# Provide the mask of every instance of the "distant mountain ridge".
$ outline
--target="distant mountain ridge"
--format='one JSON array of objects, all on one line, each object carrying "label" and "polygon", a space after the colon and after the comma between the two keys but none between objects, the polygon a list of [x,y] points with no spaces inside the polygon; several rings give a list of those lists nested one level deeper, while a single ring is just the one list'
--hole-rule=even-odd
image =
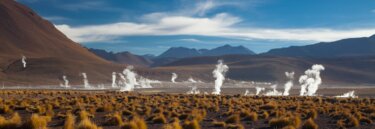
[{"label": "distant mountain ridge", "polygon": [[96,55],[105,59],[109,61],[115,62],[116,63],[132,65],[137,66],[143,67],[147,67],[152,64],[152,61],[148,59],[141,56],[135,55],[131,53],[126,51],[124,52],[120,52],[116,53],[112,52],[108,52],[104,50],[100,49],[89,48],[88,50]]},{"label": "distant mountain ridge", "polygon": [[184,58],[188,57],[207,56],[212,56],[231,55],[254,55],[255,53],[249,49],[243,46],[237,46],[226,45],[211,49],[200,49],[181,47],[173,47],[169,49],[157,57],[160,58]]},{"label": "distant mountain ridge", "polygon": [[292,47],[273,49],[263,54],[268,55],[284,56],[293,57],[300,57],[323,58],[331,58],[340,57],[363,56],[371,56],[375,55],[375,35],[374,35],[370,37],[352,38],[344,39],[332,42],[324,42],[310,45],[302,46],[290,46]]}]

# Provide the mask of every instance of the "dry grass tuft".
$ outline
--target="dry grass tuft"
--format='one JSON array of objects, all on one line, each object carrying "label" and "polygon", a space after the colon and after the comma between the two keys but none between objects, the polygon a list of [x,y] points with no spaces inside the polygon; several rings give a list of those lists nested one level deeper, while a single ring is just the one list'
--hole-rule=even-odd
[{"label": "dry grass tuft", "polygon": [[65,118],[64,125],[63,129],[75,129],[75,117],[70,113],[68,113]]},{"label": "dry grass tuft", "polygon": [[314,119],[309,118],[311,119],[309,119],[302,125],[302,129],[318,129],[318,125],[312,120]]}]

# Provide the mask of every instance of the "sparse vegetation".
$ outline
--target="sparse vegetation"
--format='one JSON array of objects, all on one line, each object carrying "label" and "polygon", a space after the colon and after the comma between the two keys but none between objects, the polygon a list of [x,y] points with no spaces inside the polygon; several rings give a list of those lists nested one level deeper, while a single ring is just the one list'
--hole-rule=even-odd
[{"label": "sparse vegetation", "polygon": [[[149,128],[178,129],[223,128],[233,129],[254,128],[315,129],[322,125],[331,128],[374,128],[375,112],[375,99],[369,98],[353,98],[349,99],[341,98],[319,97],[278,97],[256,96],[226,95],[191,95],[157,94],[144,95],[136,93],[116,92],[112,91],[90,92],[90,93],[78,91],[57,91],[31,90],[27,91],[4,90],[0,92],[0,129],[43,129],[52,128],[75,129],[99,129],[103,127],[130,129],[145,129]],[[323,117],[326,121],[319,119]]]}]

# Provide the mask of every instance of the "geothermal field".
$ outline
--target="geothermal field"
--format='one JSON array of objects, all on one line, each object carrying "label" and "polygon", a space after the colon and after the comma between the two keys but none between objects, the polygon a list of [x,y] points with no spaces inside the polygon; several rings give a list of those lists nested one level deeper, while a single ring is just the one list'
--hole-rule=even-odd
[{"label": "geothermal field", "polygon": [[325,0],[304,1],[258,0],[0,0],[0,129],[375,129],[375,8],[375,1]]},{"label": "geothermal field", "polygon": [[[299,77],[295,77],[293,72],[284,72],[288,80],[283,84],[274,84],[267,82],[251,82],[226,80],[226,72],[231,69],[220,59],[212,72],[212,76],[217,80],[213,82],[203,82],[192,77],[182,82],[175,81],[178,77],[177,73],[171,73],[171,81],[161,81],[148,79],[139,75],[129,66],[121,72],[112,72],[112,84],[91,85],[87,73],[81,73],[82,79],[82,85],[70,85],[67,75],[62,76],[63,83],[58,86],[40,86],[24,87],[20,86],[4,87],[0,92],[1,103],[0,110],[0,128],[9,129],[21,128],[42,129],[48,128],[81,129],[113,129],[117,128],[128,129],[188,129],[213,128],[246,129],[250,128],[273,129],[281,128],[290,129],[299,128],[306,129],[329,128],[353,128],[370,129],[375,128],[373,121],[375,120],[375,100],[373,94],[375,89],[366,87],[358,88],[351,88],[321,87],[323,80],[319,75],[325,70],[324,66],[317,64],[306,70],[304,74]],[[23,66],[27,67],[23,57]],[[293,84],[295,78],[299,83]]]}]

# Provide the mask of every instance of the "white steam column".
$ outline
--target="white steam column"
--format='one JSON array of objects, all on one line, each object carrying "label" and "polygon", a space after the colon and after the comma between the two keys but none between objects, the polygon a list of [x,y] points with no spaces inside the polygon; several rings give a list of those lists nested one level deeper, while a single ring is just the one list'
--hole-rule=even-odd
[{"label": "white steam column", "polygon": [[69,86],[70,88],[69,81],[65,75],[62,76],[64,77],[62,77],[64,81],[64,86],[65,88],[69,88]]},{"label": "white steam column", "polygon": [[22,56],[21,63],[22,61],[23,67],[24,68],[26,68],[26,63],[27,65],[26,60],[26,56]]},{"label": "white steam column", "polygon": [[113,88],[117,87],[116,80],[116,76],[117,78],[116,73],[117,72],[113,72],[112,75],[112,88]]},{"label": "white steam column", "polygon": [[134,90],[134,86],[137,85],[138,85],[136,78],[136,76],[137,74],[132,71],[134,67],[130,65],[130,66],[127,67],[123,72],[123,73],[126,77],[126,79],[125,86],[121,87],[120,91],[132,91]]},{"label": "white steam column", "polygon": [[84,85],[85,90],[86,89],[90,89],[91,87],[90,86],[87,78],[87,74],[86,73],[82,73]]},{"label": "white steam column", "polygon": [[336,96],[334,97],[343,98],[357,98],[359,97],[354,94],[355,92],[356,91],[351,91],[346,93],[345,93],[342,95]]},{"label": "white steam column", "polygon": [[212,93],[212,94],[219,95],[220,95],[221,89],[221,87],[225,79],[225,74],[228,70],[229,69],[227,65],[223,64],[223,60],[218,60],[218,65],[217,63],[216,68],[213,72],[213,76],[216,78],[215,83],[215,87],[213,92]]},{"label": "white steam column", "polygon": [[323,65],[317,64],[316,64],[312,66],[312,68],[305,71],[305,75],[300,76],[299,81],[301,85],[301,86],[300,96],[314,96],[317,94],[315,94],[319,87],[319,86],[322,82],[322,80],[320,76],[320,72],[324,70],[325,69]]},{"label": "white steam column", "polygon": [[283,96],[289,96],[289,92],[290,90],[293,86],[294,72],[285,72],[285,74],[288,80],[284,85],[284,91]]},{"label": "white steam column", "polygon": [[176,79],[177,79],[178,75],[176,73],[172,73],[172,74],[171,80],[174,84]]},{"label": "white steam column", "polygon": [[254,95],[259,95],[261,91],[264,91],[266,89],[263,87],[255,87],[256,91],[256,94]]}]

